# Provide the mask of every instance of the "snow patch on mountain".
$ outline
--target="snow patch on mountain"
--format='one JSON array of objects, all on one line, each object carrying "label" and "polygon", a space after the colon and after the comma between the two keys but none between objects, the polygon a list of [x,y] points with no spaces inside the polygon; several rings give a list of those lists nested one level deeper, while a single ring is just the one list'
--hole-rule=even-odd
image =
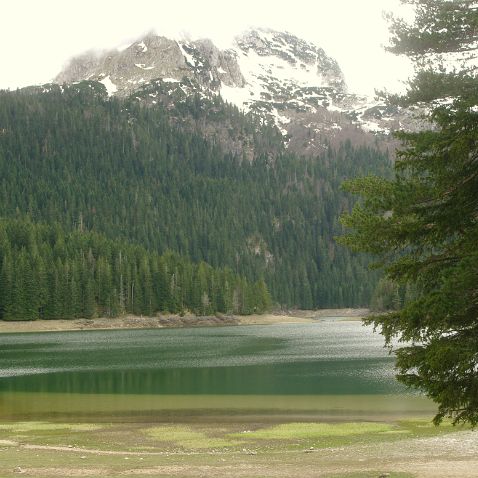
[{"label": "snow patch on mountain", "polygon": [[106,77],[98,81],[101,83],[106,87],[107,92],[109,96],[111,96],[118,91],[117,86],[111,81],[110,76],[106,76]]},{"label": "snow patch on mountain", "polygon": [[141,48],[143,53],[146,53],[144,52],[148,51],[148,47],[145,45],[144,41],[142,41],[137,45]]},{"label": "snow patch on mountain", "polygon": [[287,32],[280,32],[268,29],[251,29],[236,38],[230,49],[220,50],[209,39],[193,40],[176,40],[150,34],[130,44],[100,55],[86,54],[71,60],[70,65],[55,78],[59,84],[83,80],[100,81],[106,88],[109,95],[144,97],[136,92],[158,81],[169,85],[167,90],[170,97],[177,90],[184,96],[195,94],[210,98],[217,95],[244,111],[260,115],[264,120],[275,124],[283,135],[285,144],[300,149],[305,144],[305,148],[312,153],[325,144],[323,137],[335,138],[339,141],[362,132],[385,135],[411,120],[401,118],[402,111],[388,107],[375,99],[349,93],[340,66],[319,47]]},{"label": "snow patch on mountain", "polygon": [[259,102],[270,103],[278,102],[291,103],[290,106],[307,108],[307,103],[303,99],[316,99],[318,94],[323,96],[323,89],[328,88],[332,90],[345,91],[345,84],[341,70],[335,60],[327,56],[324,51],[288,33],[276,32],[272,30],[259,29],[249,31],[237,38],[233,47],[240,70],[245,80],[245,84],[240,91],[233,91],[224,84],[221,88],[221,95],[228,100],[247,112]]},{"label": "snow patch on mountain", "polygon": [[198,66],[198,63],[195,57],[191,54],[191,50],[193,50],[190,45],[179,42],[178,41],[178,45],[185,59],[187,64],[191,66],[196,67]]},{"label": "snow patch on mountain", "polygon": [[151,70],[155,68],[155,66],[154,65],[150,66],[146,66],[145,64],[135,64],[135,66],[143,70]]}]

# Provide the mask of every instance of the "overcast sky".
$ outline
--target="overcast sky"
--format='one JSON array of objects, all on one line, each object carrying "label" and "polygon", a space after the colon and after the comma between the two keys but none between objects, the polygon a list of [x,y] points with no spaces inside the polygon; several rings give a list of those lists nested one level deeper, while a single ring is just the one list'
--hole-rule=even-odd
[{"label": "overcast sky", "polygon": [[232,1],[200,0],[13,0],[2,2],[2,25],[0,29],[0,55],[1,61],[0,88],[14,89],[25,85],[49,82],[58,72],[71,56],[93,49],[106,49],[124,44],[151,30],[166,36],[210,37],[221,47],[228,47],[234,35],[254,25],[289,31],[322,47],[330,55],[336,58],[344,72],[350,92],[373,93],[374,88],[398,89],[411,73],[407,60],[385,53],[382,46],[388,41],[388,26],[382,16],[383,11],[400,11],[399,0],[236,0]]}]

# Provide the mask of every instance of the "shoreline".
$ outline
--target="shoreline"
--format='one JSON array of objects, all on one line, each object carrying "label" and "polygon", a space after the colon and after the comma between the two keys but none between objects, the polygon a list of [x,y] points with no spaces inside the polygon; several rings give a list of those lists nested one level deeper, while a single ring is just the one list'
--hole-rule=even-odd
[{"label": "shoreline", "polygon": [[370,314],[368,309],[349,309],[296,310],[279,313],[256,314],[247,316],[235,315],[202,316],[188,315],[183,316],[175,315],[160,315],[153,317],[145,317],[129,315],[113,318],[77,319],[38,320],[32,321],[0,321],[0,334],[7,333],[47,332],[64,331],[89,330],[111,330],[196,327],[219,326],[270,325],[293,323],[312,323],[327,318],[339,318],[343,320],[357,320]]},{"label": "shoreline", "polygon": [[438,430],[419,419],[366,422],[360,421],[334,422],[285,420],[277,422],[263,421],[261,416],[251,420],[244,418],[234,421],[224,421],[218,418],[205,422],[121,422],[109,423],[95,422],[13,421],[4,423],[0,432],[1,461],[0,472],[1,477],[12,477],[21,474],[51,478],[62,476],[161,476],[189,478],[204,476],[212,478],[258,478],[333,477],[470,478],[476,478],[478,441],[477,434],[467,428],[453,429],[449,423]]}]

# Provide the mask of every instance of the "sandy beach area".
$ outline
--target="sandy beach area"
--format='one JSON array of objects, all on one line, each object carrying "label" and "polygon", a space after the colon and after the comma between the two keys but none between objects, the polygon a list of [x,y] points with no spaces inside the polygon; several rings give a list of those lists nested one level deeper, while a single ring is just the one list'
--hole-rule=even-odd
[{"label": "sandy beach area", "polygon": [[288,323],[306,323],[332,317],[356,320],[369,314],[368,309],[322,309],[320,310],[297,310],[278,313],[269,313],[243,316],[235,315],[202,316],[188,315],[160,315],[153,317],[145,317],[128,315],[114,318],[79,319],[65,320],[7,321],[0,321],[0,333],[25,332],[60,331],[100,329],[123,329],[146,328],[177,327],[218,326],[245,325],[268,325]]}]

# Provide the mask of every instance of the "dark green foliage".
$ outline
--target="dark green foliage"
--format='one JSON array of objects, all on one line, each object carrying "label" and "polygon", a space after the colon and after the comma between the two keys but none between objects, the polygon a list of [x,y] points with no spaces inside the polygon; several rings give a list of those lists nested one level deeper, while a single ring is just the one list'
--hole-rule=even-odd
[{"label": "dark green foliage", "polygon": [[[197,266],[173,253],[167,253],[160,256],[141,247],[107,239],[101,235],[76,231],[67,234],[58,227],[36,224],[23,220],[0,220],[0,320],[68,319],[99,316],[115,316],[126,313],[133,313],[151,316],[160,311],[178,313],[187,310],[200,314],[264,312],[270,305],[270,297],[262,280],[253,284],[225,269],[214,269],[201,261]],[[239,294],[243,299],[237,306],[233,306],[233,294]]]},{"label": "dark green foliage", "polygon": [[[85,82],[68,87],[50,86],[44,91],[33,89],[0,93],[0,208],[4,217],[28,216],[35,222],[60,223],[67,231],[84,230],[100,232],[107,237],[141,245],[150,251],[162,253],[170,249],[194,262],[204,261],[215,267],[227,267],[252,282],[263,279],[275,302],[286,305],[303,307],[368,306],[376,277],[367,271],[367,261],[338,246],[332,238],[341,231],[337,216],[352,206],[352,197],[339,190],[343,179],[370,172],[384,173],[390,165],[383,154],[368,148],[354,148],[348,143],[317,158],[299,158],[285,152],[277,130],[246,117],[219,99],[199,101],[186,99],[167,110],[159,105],[143,106],[134,98],[128,100],[108,99],[101,84]],[[144,263],[129,272],[130,289],[121,283],[110,289],[110,281],[117,280],[118,257],[98,266],[106,288],[94,290],[100,307],[113,313],[124,309],[124,301],[132,294],[134,303],[147,302],[152,309],[159,300],[169,304],[170,310],[177,310],[185,295],[175,282],[184,278]],[[208,141],[190,128],[178,128],[183,114],[202,123],[214,120],[216,126],[222,123],[233,126],[232,135],[241,136],[242,144],[251,144],[256,157],[252,161],[225,151],[212,137]],[[196,308],[209,311],[212,298],[195,293],[194,302]],[[75,288],[81,283],[83,295],[87,284],[81,263],[74,277]],[[60,315],[63,306],[59,297],[50,304],[54,316]],[[242,304],[244,299],[228,284],[236,303]],[[150,283],[162,284],[152,296]],[[56,244],[58,259],[62,259],[62,244]],[[138,282],[138,273],[147,278],[146,283]],[[52,278],[62,284],[65,277],[58,275]],[[197,284],[204,280],[201,276],[191,278]]]},{"label": "dark green foliage", "polygon": [[391,40],[391,45],[388,50],[397,54],[405,54],[416,59],[423,59],[423,55],[438,53],[472,52],[476,49],[472,42],[477,41],[478,19],[476,2],[471,0],[402,0],[402,3],[415,6],[415,21],[410,24],[400,19],[396,19],[391,16],[392,21],[390,30],[392,35]]},{"label": "dark green foliage", "polygon": [[386,278],[379,279],[379,281],[373,293],[370,305],[371,310],[375,312],[380,312],[396,310],[400,309],[402,301],[398,284]]},{"label": "dark green foliage", "polygon": [[[440,405],[434,422],[438,423],[447,415],[456,421],[467,421],[474,425],[478,423],[478,138],[478,81],[475,70],[468,65],[464,71],[445,71],[444,67],[435,66],[436,70],[421,71],[411,83],[410,93],[402,99],[403,104],[445,98],[443,104],[432,104],[429,119],[434,128],[416,133],[399,133],[404,145],[398,153],[394,179],[364,178],[348,183],[348,190],[362,194],[364,201],[342,220],[354,231],[342,241],[355,249],[379,255],[390,279],[399,284],[405,291],[405,304],[401,310],[370,319],[381,330],[389,344],[395,336],[409,344],[396,349],[399,380],[424,391]],[[466,44],[476,53],[478,12],[475,1],[426,1],[412,1],[419,6],[417,22],[409,28],[400,23],[395,23],[394,51],[420,56],[434,53],[467,51]],[[437,86],[435,78],[443,80]]]},{"label": "dark green foliage", "polygon": [[211,141],[225,146],[227,151],[235,151],[240,159],[250,160],[257,156],[264,155],[268,157],[276,157],[283,149],[282,136],[278,129],[271,125],[265,124],[261,117],[243,113],[236,106],[223,102],[220,96],[205,97],[192,93],[202,88],[192,80],[184,78],[182,82],[178,83],[165,82],[159,79],[145,85],[134,93],[133,100],[139,100],[143,104],[152,106],[158,103],[167,110],[170,123],[180,126],[183,131],[194,131],[206,137]]}]

